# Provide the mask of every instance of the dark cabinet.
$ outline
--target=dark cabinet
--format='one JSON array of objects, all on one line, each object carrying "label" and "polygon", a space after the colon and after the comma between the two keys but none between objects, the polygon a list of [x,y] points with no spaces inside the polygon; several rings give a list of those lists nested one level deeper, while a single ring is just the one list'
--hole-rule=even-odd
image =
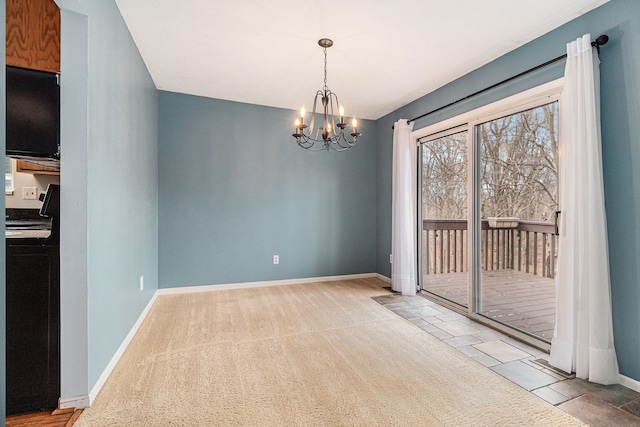
[{"label": "dark cabinet", "polygon": [[6,71],[6,156],[38,163],[44,161],[59,165],[60,125],[60,88],[57,82],[56,74],[39,71],[7,66]]},{"label": "dark cabinet", "polygon": [[42,239],[7,239],[6,264],[6,296],[7,304],[6,361],[7,365],[6,380],[7,393],[6,400],[7,415],[11,414],[56,408],[60,394],[59,308],[59,245],[42,245]]}]

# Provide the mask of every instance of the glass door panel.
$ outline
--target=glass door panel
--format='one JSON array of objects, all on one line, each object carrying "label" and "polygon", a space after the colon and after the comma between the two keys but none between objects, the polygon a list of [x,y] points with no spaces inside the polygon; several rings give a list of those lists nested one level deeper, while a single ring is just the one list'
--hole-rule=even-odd
[{"label": "glass door panel", "polygon": [[555,102],[476,125],[475,130],[479,157],[476,189],[480,198],[480,244],[475,246],[480,251],[481,280],[474,288],[476,295],[477,313],[533,336],[550,341],[553,333],[555,317],[555,282],[557,243],[554,223],[557,209],[558,103]]},{"label": "glass door panel", "polygon": [[422,289],[461,306],[468,307],[468,294],[467,263],[468,259],[467,204],[467,130],[421,140],[421,223],[421,255]]}]

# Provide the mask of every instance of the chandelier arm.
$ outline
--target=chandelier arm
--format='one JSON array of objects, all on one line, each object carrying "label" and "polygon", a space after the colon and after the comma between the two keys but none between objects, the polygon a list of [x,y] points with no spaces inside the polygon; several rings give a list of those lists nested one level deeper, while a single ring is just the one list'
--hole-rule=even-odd
[{"label": "chandelier arm", "polygon": [[[341,138],[331,138],[326,140],[317,138],[313,139],[305,135],[297,139],[297,142],[299,146],[310,151],[318,152],[319,151],[325,151],[330,149],[334,151],[344,151],[352,147],[356,144],[357,137],[354,137],[353,141],[350,141],[343,137]],[[348,145],[344,145],[345,142]],[[321,144],[321,146],[315,147]]]},{"label": "chandelier arm", "polygon": [[[337,126],[336,121],[336,116],[334,111],[334,107],[333,100],[335,100],[335,104],[338,108],[338,112],[340,107],[338,98],[336,94],[330,91],[329,90],[329,95],[331,102],[330,101],[331,107],[332,129],[334,134],[336,138],[340,138],[343,134],[343,129],[341,126]],[[340,121],[339,124],[343,124]],[[339,119],[339,114],[338,117]]]},{"label": "chandelier arm", "polygon": [[321,151],[326,149],[324,146],[319,148],[314,148],[319,141],[309,138],[305,136],[302,140],[297,141],[299,146],[305,149],[312,151]]},{"label": "chandelier arm", "polygon": [[322,91],[317,91],[315,96],[314,98],[313,107],[311,115],[311,120],[309,126],[308,136],[312,138],[313,140],[313,137],[315,122],[316,109],[318,97],[322,95]]},{"label": "chandelier arm", "polygon": [[336,93],[330,91],[331,97],[335,100],[336,106],[340,107],[340,105],[337,94],[334,94]]},{"label": "chandelier arm", "polygon": [[304,146],[301,145],[301,147],[309,151],[316,152],[322,151],[326,149],[322,148],[315,148],[315,146],[313,143],[312,145]]},{"label": "chandelier arm", "polygon": [[337,145],[341,148],[335,148],[337,147],[333,146],[330,148],[334,151],[339,152],[345,151],[351,147],[344,147],[340,145]]},{"label": "chandelier arm", "polygon": [[335,142],[335,146],[336,145],[342,148],[342,149],[346,149],[350,148],[349,142],[347,140],[343,139],[341,140],[348,144],[347,146],[343,145],[340,139],[339,139]]},{"label": "chandelier arm", "polygon": [[321,148],[314,148],[315,146],[315,144],[313,143],[309,145],[305,145],[297,144],[301,147],[309,151],[316,152],[323,151],[327,149],[323,147]]}]

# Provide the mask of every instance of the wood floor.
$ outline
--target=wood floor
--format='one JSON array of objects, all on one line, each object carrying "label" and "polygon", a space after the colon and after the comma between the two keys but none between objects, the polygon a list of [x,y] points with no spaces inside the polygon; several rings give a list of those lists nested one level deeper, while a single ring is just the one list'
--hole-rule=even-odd
[{"label": "wood floor", "polygon": [[[482,271],[482,314],[490,318],[533,334],[546,340],[550,341],[553,334],[555,318],[555,280],[514,270],[504,269],[505,270]],[[468,305],[468,288],[467,273],[446,273],[425,276],[424,289],[429,292],[465,307]]]},{"label": "wood floor", "polygon": [[26,414],[16,415],[7,417],[6,422],[6,427],[26,427],[30,426],[51,427],[71,427],[83,411],[81,410],[60,411],[62,412],[54,411],[55,415],[50,411]]}]

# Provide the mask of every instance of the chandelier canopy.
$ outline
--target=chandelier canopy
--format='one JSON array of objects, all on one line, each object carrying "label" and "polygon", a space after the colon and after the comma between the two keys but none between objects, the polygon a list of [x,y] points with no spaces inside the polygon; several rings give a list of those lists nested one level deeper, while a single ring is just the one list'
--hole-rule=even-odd
[{"label": "chandelier canopy", "polygon": [[[351,138],[345,135],[346,125],[343,106],[339,103],[337,95],[329,90],[327,83],[327,49],[333,45],[332,39],[322,38],[317,43],[323,48],[324,56],[324,85],[322,89],[317,91],[314,99],[310,122],[308,126],[304,123],[306,111],[304,105],[300,111],[300,115],[295,122],[295,132],[292,136],[296,139],[296,143],[301,147],[311,151],[320,151],[332,149],[336,151],[344,151],[354,146],[357,140],[362,134],[357,131],[357,121],[355,117],[351,121],[352,130],[350,134]],[[316,113],[319,98],[322,105],[322,111]],[[315,129],[316,119],[318,113],[318,127]]]}]

